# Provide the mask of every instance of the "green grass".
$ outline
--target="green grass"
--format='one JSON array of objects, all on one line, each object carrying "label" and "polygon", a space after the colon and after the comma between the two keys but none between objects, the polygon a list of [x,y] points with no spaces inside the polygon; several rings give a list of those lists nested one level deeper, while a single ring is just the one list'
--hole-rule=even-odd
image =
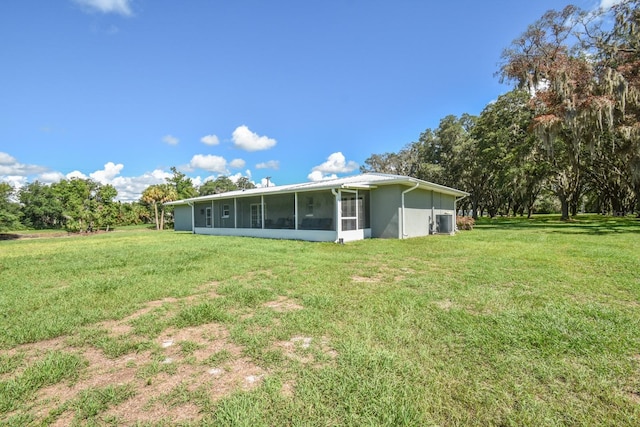
[{"label": "green grass", "polygon": [[59,352],[49,352],[40,360],[32,364],[27,366],[23,372],[8,380],[4,381],[0,381],[0,413],[7,412],[17,408],[19,404],[24,402],[28,399],[39,389],[46,386],[55,384],[63,380],[77,377],[83,363],[82,359],[75,354],[71,354]]},{"label": "green grass", "polygon": [[81,392],[77,400],[73,402],[72,407],[75,412],[74,422],[90,420],[97,418],[100,413],[112,406],[125,401],[136,394],[134,390],[128,386],[121,385],[119,386],[110,386],[100,389],[93,389]]},{"label": "green grass", "polygon": [[[0,419],[15,425],[37,419],[27,403],[37,390],[49,384],[71,380],[84,369],[80,358],[66,353],[48,353],[35,362],[21,355],[19,346],[65,335],[73,346],[91,345],[113,358],[155,348],[152,342],[163,330],[189,328],[212,323],[222,324],[241,353],[268,372],[259,387],[249,390],[238,389],[213,402],[202,389],[181,385],[160,399],[170,406],[188,401],[198,406],[205,425],[636,425],[640,415],[640,223],[637,219],[584,216],[565,223],[550,215],[529,220],[517,218],[481,220],[474,230],[453,235],[400,240],[368,240],[341,245],[130,230],[81,238],[50,238],[0,241],[0,320],[4,330],[0,337]],[[75,412],[75,422],[100,419],[100,413],[142,391],[114,384],[112,388],[88,391],[69,404]],[[111,337],[96,323],[125,318],[151,301],[189,296],[170,309],[162,306],[130,321],[132,332],[124,337]],[[137,377],[151,385],[158,375],[172,375],[180,368],[163,362],[159,353],[156,360],[141,366]],[[276,344],[298,336],[312,337],[310,347],[296,352],[313,362],[289,358]],[[203,363],[210,367],[227,366],[237,355],[226,349],[217,349]],[[298,303],[303,309],[277,311],[263,305],[282,296]],[[178,344],[180,353],[190,355],[202,346],[197,342],[185,341]],[[218,298],[203,296],[202,286],[216,281]],[[282,394],[284,384],[291,384],[291,394]],[[50,366],[65,366],[65,374]],[[79,409],[86,399],[88,409]]]}]

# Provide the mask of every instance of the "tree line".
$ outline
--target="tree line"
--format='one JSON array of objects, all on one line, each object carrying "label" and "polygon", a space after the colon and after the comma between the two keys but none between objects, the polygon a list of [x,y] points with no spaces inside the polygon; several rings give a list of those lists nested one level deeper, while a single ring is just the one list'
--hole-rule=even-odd
[{"label": "tree line", "polygon": [[640,13],[637,0],[626,0],[606,10],[588,11],[570,5],[560,11],[549,11],[533,24],[504,51],[498,75],[502,82],[512,82],[515,88],[491,103],[478,115],[447,116],[441,119],[438,128],[425,130],[416,142],[410,143],[396,153],[372,154],[360,170],[408,175],[462,189],[472,194],[459,205],[477,215],[520,214],[553,210],[556,204],[564,220],[581,210],[619,215],[640,211]]},{"label": "tree line", "polygon": [[254,188],[255,186],[248,178],[242,177],[234,183],[229,177],[221,176],[214,180],[210,180],[196,187],[191,179],[172,166],[172,176],[165,183],[151,185],[146,188],[138,201],[130,202],[116,201],[117,191],[112,185],[99,183],[91,179],[74,178],[66,179],[50,184],[35,181],[17,189],[4,182],[0,183],[0,231],[27,229],[62,229],[72,232],[90,232],[100,230],[109,230],[117,226],[145,224],[155,224],[155,229],[162,230],[172,220],[171,209],[165,209],[164,202],[240,189]]}]

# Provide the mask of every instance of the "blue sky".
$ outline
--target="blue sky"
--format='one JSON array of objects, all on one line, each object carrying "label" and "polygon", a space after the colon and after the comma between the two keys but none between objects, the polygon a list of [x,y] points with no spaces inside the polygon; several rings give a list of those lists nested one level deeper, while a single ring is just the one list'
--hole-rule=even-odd
[{"label": "blue sky", "polygon": [[[259,186],[269,177],[272,184],[279,185],[355,174],[370,154],[397,151],[449,114],[479,114],[488,103],[510,89],[495,77],[502,50],[547,10],[563,8],[568,2],[557,0],[466,0],[462,1],[392,0],[257,1],[251,0],[6,0],[0,8],[0,179],[18,187],[32,181],[50,182],[77,176],[115,185],[121,201],[135,200],[148,185],[163,182],[174,165],[199,184],[220,175],[247,176]],[[572,3],[587,10],[599,6],[601,0],[577,0]]]}]

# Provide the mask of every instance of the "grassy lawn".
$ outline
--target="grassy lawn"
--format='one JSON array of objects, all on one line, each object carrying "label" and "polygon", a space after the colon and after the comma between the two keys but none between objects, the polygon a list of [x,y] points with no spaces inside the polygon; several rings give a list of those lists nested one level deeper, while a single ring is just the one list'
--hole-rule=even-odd
[{"label": "grassy lawn", "polygon": [[638,425],[640,414],[640,220],[584,216],[567,224],[553,218],[484,220],[473,230],[455,235],[399,240],[368,240],[344,245],[210,236],[132,229],[81,237],[0,240],[0,424],[13,425],[247,425]]}]

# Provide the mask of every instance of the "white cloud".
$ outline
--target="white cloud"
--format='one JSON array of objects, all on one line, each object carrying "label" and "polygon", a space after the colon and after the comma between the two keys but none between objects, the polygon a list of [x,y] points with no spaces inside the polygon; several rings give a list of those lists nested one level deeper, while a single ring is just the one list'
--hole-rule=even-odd
[{"label": "white cloud", "polygon": [[157,169],[151,172],[148,172],[140,176],[134,177],[116,177],[109,183],[115,187],[118,193],[116,200],[127,202],[139,200],[142,193],[148,186],[158,184],[166,183],[166,178],[170,178],[172,174],[159,169]]},{"label": "white cloud", "polygon": [[267,187],[272,187],[277,186],[277,184],[269,178],[262,178],[260,182],[260,183],[254,185],[259,188]]},{"label": "white cloud", "polygon": [[219,139],[216,135],[212,134],[210,135],[206,135],[201,138],[200,141],[205,144],[210,146],[217,145],[220,143]]},{"label": "white cloud", "polygon": [[260,136],[255,133],[251,132],[247,126],[243,125],[236,128],[232,134],[232,138],[235,146],[246,151],[256,151],[269,149],[276,145],[277,141],[274,139],[264,136]]},{"label": "white cloud", "polygon": [[237,182],[243,175],[242,173],[238,172],[238,173],[231,175],[228,176],[228,177],[232,182],[237,183]]},{"label": "white cloud", "polygon": [[120,172],[124,168],[123,164],[117,164],[117,165],[112,162],[109,162],[104,165],[104,169],[99,171],[94,172],[89,175],[92,179],[102,184],[106,184],[111,182]]},{"label": "white cloud", "polygon": [[78,4],[88,11],[96,11],[104,13],[115,13],[127,16],[133,15],[130,5],[131,1],[129,0],[73,0]]},{"label": "white cloud", "polygon": [[317,181],[337,178],[337,173],[348,173],[358,169],[358,164],[353,161],[347,161],[343,154],[341,152],[337,152],[331,154],[323,164],[313,167],[312,172],[308,176],[309,181]]},{"label": "white cloud", "polygon": [[230,167],[232,168],[241,169],[245,167],[246,163],[243,159],[233,159],[229,164]]},{"label": "white cloud", "polygon": [[308,180],[314,182],[326,180],[334,179],[338,178],[336,174],[333,174],[327,175],[319,171],[313,171],[307,176]]},{"label": "white cloud", "polygon": [[48,184],[58,182],[65,178],[65,175],[59,172],[55,171],[51,172],[46,172],[39,175],[38,176],[38,181]]},{"label": "white cloud", "polygon": [[171,135],[166,135],[162,138],[163,142],[164,142],[170,145],[176,145],[179,143],[179,139]]},{"label": "white cloud", "polygon": [[188,166],[193,169],[202,169],[211,172],[215,172],[219,173],[224,174],[228,173],[227,168],[227,161],[223,157],[214,155],[206,155],[198,154],[193,156]]},{"label": "white cloud", "polygon": [[264,162],[257,164],[256,163],[256,168],[259,169],[269,169],[278,170],[280,165],[278,160],[271,160],[270,161]]},{"label": "white cloud", "polygon": [[17,160],[13,157],[7,153],[1,152],[0,153],[0,165],[11,165],[17,163]]},{"label": "white cloud", "polygon": [[79,171],[75,170],[65,175],[66,180],[67,179],[76,178],[82,179],[86,179],[89,177],[83,173]]},{"label": "white cloud", "polygon": [[47,172],[49,170],[43,166],[24,164],[20,163],[12,156],[4,152],[0,152],[0,178],[4,176],[25,176],[34,175]]},{"label": "white cloud", "polygon": [[18,190],[24,186],[28,183],[27,177],[21,176],[11,175],[7,175],[9,176],[0,176],[0,182],[5,182],[11,185],[14,189],[14,190]]}]

